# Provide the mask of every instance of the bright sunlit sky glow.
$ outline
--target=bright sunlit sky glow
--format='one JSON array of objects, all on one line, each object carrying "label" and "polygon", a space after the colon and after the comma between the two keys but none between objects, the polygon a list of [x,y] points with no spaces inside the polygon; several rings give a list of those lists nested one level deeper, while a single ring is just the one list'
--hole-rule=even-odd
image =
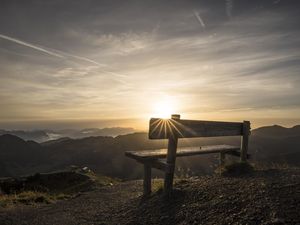
[{"label": "bright sunlit sky glow", "polygon": [[277,124],[292,126],[300,122],[300,35],[300,1],[284,0],[243,0],[171,1],[139,0],[133,1],[71,0],[31,1],[1,0],[0,8],[0,128],[24,129],[48,128],[123,126],[146,129],[150,117],[168,117],[173,113],[178,113],[184,118],[207,120],[228,120],[232,121],[249,120],[256,126]]}]

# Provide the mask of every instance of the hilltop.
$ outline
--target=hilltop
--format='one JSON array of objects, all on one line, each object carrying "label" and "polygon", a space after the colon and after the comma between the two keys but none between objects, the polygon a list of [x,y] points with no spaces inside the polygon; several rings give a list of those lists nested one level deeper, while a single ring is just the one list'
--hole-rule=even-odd
[{"label": "hilltop", "polygon": [[19,206],[12,208],[0,208],[0,224],[20,225],[24,224],[39,225],[60,225],[83,224],[87,225],[98,224],[125,224],[129,225],[146,224],[150,225],[169,224],[281,224],[300,224],[300,182],[300,168],[280,168],[258,170],[251,174],[238,177],[226,177],[218,175],[194,177],[187,179],[177,179],[173,198],[168,200],[164,198],[160,189],[161,181],[157,179],[154,183],[156,190],[151,196],[145,199],[141,197],[142,181],[128,181],[109,186],[100,187],[94,190],[82,193],[75,198],[67,200],[62,200],[50,205]]}]

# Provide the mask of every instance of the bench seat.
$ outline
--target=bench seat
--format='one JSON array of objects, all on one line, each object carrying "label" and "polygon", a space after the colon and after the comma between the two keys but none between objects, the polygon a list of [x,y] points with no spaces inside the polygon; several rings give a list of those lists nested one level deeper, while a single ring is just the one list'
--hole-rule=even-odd
[{"label": "bench seat", "polygon": [[[240,150],[240,146],[222,145],[209,145],[211,146],[192,147],[188,147],[178,148],[176,153],[176,157],[190,156],[203,154],[216,153],[225,152],[223,153],[237,152],[233,155],[237,155]],[[153,159],[166,158],[167,154],[167,149],[159,149],[155,150],[151,150],[133,151],[126,151],[125,154],[128,157],[138,160],[149,160]]]}]

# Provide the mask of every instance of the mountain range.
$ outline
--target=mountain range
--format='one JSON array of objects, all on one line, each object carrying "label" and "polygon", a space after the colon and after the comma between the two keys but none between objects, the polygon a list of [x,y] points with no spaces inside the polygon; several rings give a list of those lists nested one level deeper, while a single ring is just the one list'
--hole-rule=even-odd
[{"label": "mountain range", "polygon": [[30,140],[41,143],[46,141],[53,140],[65,137],[73,138],[78,139],[76,138],[81,138],[93,136],[111,136],[115,137],[116,136],[135,132],[136,131],[132,128],[126,127],[111,127],[107,128],[88,128],[79,130],[77,129],[72,129],[52,130],[48,129],[42,130],[1,130],[0,128],[0,135],[6,134],[10,134],[21,138],[25,140]]},{"label": "mountain range", "polygon": [[[85,167],[86,166],[99,173],[109,176],[124,179],[128,179],[141,178],[143,173],[142,168],[139,164],[132,160],[125,157],[124,152],[130,150],[139,150],[165,148],[167,144],[166,140],[148,140],[148,133],[132,133],[130,134],[113,136],[97,136],[85,137],[77,139],[69,138],[62,138],[39,143],[34,141],[26,140],[11,134],[5,134],[0,136],[0,176],[16,176],[39,172],[45,172],[67,168],[73,165]],[[285,128],[276,125],[254,129],[250,138],[249,151],[252,163],[283,163],[295,165],[300,165],[300,126],[296,126],[292,128]],[[218,163],[218,156],[214,154],[194,157],[185,157],[178,159],[176,172],[178,176],[201,174],[206,174],[212,172],[216,167]],[[220,137],[218,138],[202,138],[183,140],[179,140],[179,146],[188,146],[218,144],[239,144],[241,137]],[[154,176],[161,176],[160,172],[154,170]],[[100,132],[96,130],[98,132],[90,132],[93,134]]]}]

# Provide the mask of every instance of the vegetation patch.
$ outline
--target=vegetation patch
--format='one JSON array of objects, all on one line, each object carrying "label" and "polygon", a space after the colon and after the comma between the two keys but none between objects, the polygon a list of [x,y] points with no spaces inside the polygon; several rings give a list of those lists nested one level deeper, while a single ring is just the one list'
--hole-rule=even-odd
[{"label": "vegetation patch", "polygon": [[164,184],[162,179],[153,179],[152,182],[152,192],[154,193],[158,192],[159,193],[163,192],[163,188]]},{"label": "vegetation patch", "polygon": [[70,198],[78,195],[78,193],[91,190],[98,186],[113,185],[117,182],[111,178],[103,176],[99,176],[90,170],[86,169],[81,171],[79,169],[75,171],[64,171],[40,174],[40,173],[30,176],[18,178],[7,178],[0,180],[0,206],[4,207],[16,204],[27,204],[25,205],[40,203],[48,204],[56,201]]},{"label": "vegetation patch", "polygon": [[8,207],[12,206],[16,204],[23,204],[28,205],[45,203],[43,204],[49,204],[55,202],[56,200],[65,199],[69,197],[71,197],[70,196],[62,194],[56,195],[52,195],[48,193],[41,192],[27,191],[23,191],[23,192],[12,194],[5,194],[0,196],[0,206],[3,207]]},{"label": "vegetation patch", "polygon": [[217,173],[223,176],[237,176],[248,175],[254,172],[254,167],[250,164],[247,162],[237,162],[222,166],[221,166],[216,169],[216,173]]}]

